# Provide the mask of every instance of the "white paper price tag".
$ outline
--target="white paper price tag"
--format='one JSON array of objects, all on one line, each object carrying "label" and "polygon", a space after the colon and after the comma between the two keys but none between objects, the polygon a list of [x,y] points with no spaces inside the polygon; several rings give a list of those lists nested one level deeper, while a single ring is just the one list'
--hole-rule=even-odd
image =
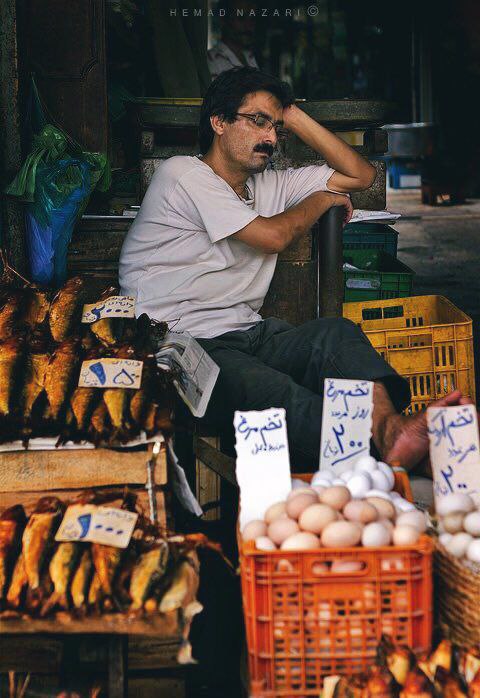
[{"label": "white paper price tag", "polygon": [[324,382],[324,394],[320,454],[320,469],[331,469],[337,474],[350,470],[357,459],[363,455],[369,455],[372,423],[373,397],[373,382],[341,379],[331,379],[327,378]]},{"label": "white paper price tag", "polygon": [[80,387],[113,388],[127,388],[138,389],[141,385],[143,362],[134,360],[124,359],[104,358],[102,359],[96,359],[83,362],[81,367],[78,385]]},{"label": "white paper price tag", "polygon": [[439,407],[431,407],[427,409],[427,421],[430,445],[430,454],[434,483],[434,493],[436,499],[454,492],[461,492],[469,494],[474,498],[476,504],[480,504],[480,460],[478,422],[476,408],[473,404],[463,406]]},{"label": "white paper price tag", "polygon": [[236,466],[237,481],[240,488],[240,528],[253,519],[262,519],[266,510],[271,504],[285,499],[291,489],[291,477],[285,413],[284,408],[272,408],[262,411],[236,411],[234,417],[237,459]]},{"label": "white paper price tag", "polygon": [[101,319],[110,318],[135,318],[135,297],[123,296],[111,296],[107,299],[93,304],[87,304],[83,306],[82,323],[91,324]]},{"label": "white paper price tag", "polygon": [[116,508],[91,505],[73,505],[68,507],[55,537],[55,541],[67,541],[90,542],[122,548],[126,548],[130,541],[138,517],[136,513]]}]

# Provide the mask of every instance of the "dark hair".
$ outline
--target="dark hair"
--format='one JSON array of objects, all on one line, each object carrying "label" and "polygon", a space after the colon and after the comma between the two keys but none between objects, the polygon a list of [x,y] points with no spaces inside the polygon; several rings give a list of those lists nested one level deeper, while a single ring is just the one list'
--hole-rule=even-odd
[{"label": "dark hair", "polygon": [[199,128],[199,144],[201,153],[206,154],[213,141],[214,134],[209,118],[214,115],[221,116],[231,123],[236,119],[235,115],[239,110],[246,96],[257,91],[265,91],[274,95],[284,108],[295,101],[291,87],[277,78],[250,67],[236,67],[222,73],[211,83],[204,97],[200,115]]}]

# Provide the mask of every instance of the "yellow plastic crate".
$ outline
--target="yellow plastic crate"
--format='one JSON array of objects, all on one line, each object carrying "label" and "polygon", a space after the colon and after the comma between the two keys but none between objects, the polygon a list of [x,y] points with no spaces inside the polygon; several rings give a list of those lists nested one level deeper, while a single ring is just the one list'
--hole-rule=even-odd
[{"label": "yellow plastic crate", "polygon": [[457,388],[465,395],[475,399],[475,383],[472,320],[443,296],[434,295],[343,304],[343,315],[360,326],[378,353],[401,375],[409,380],[413,400],[407,412],[415,412],[420,410],[432,400],[441,397]]}]

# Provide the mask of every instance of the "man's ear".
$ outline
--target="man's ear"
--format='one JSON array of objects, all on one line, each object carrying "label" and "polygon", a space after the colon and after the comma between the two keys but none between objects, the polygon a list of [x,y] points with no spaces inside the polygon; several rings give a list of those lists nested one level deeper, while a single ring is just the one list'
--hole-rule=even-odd
[{"label": "man's ear", "polygon": [[225,128],[225,121],[224,116],[214,115],[210,117],[211,127],[216,135],[223,135]]}]

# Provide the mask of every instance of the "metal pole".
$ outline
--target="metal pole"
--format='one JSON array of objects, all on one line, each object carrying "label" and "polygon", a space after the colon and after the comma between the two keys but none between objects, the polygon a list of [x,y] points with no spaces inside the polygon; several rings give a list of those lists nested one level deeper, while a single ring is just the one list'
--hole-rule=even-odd
[{"label": "metal pole", "polygon": [[317,317],[341,317],[343,310],[344,285],[343,272],[343,222],[345,211],[342,206],[334,206],[319,219],[316,248],[317,252]]}]

